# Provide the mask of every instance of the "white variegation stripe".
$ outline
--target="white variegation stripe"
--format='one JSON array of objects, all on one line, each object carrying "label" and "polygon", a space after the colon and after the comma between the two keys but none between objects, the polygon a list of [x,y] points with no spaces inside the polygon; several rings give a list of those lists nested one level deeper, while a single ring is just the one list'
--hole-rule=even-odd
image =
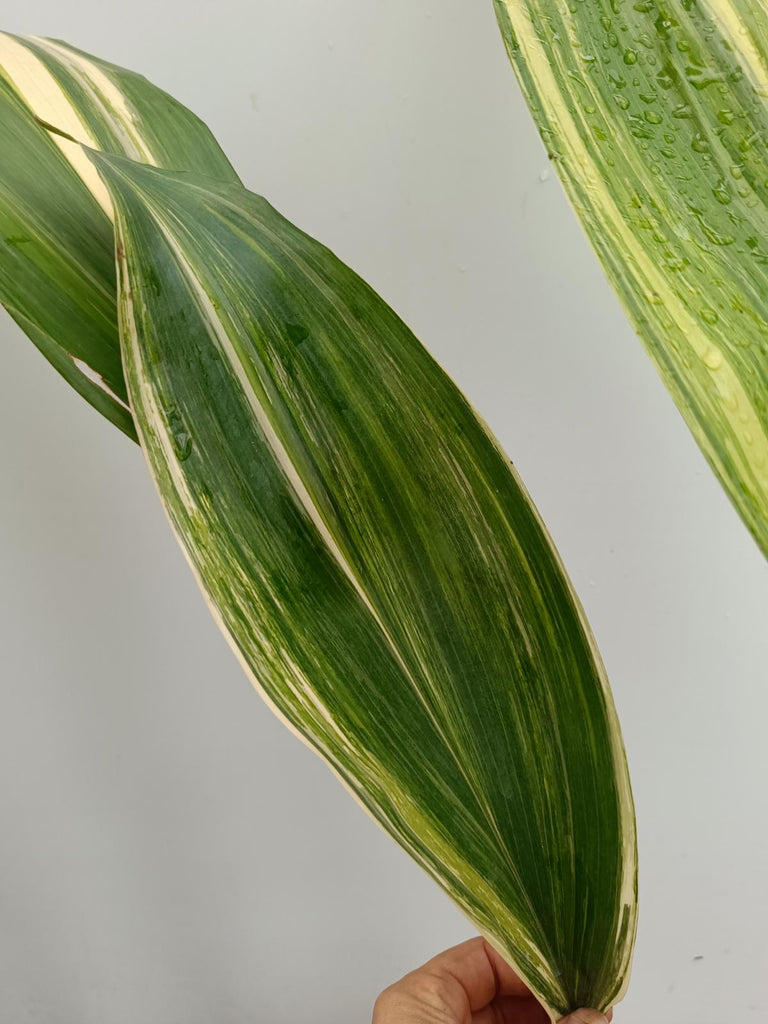
[{"label": "white variegation stripe", "polygon": [[72,361],[79,371],[104,392],[107,396],[127,410],[129,409],[128,405],[117,395],[113,391],[104,380],[102,376],[98,373],[83,360],[75,357],[70,357]]},{"label": "white variegation stripe", "polygon": [[[37,56],[15,39],[0,32],[0,71],[36,117],[91,148],[98,149],[98,143],[49,70]],[[110,220],[115,216],[108,191],[95,168],[84,153],[81,145],[59,135],[50,135],[70,165]]]},{"label": "white variegation stripe", "polygon": [[111,79],[96,64],[80,54],[54,41],[32,35],[34,42],[47,52],[74,76],[92,99],[95,107],[121,139],[123,155],[157,167],[158,161],[149,144],[142,134],[141,124],[135,112],[128,104],[125,96]]}]

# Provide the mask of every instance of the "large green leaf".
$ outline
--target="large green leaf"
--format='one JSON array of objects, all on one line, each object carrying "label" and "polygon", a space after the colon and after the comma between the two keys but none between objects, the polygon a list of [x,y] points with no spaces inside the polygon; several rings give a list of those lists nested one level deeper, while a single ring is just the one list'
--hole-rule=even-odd
[{"label": "large green leaf", "polygon": [[239,180],[209,131],[192,113],[141,76],[94,58],[60,42],[0,34],[0,301],[46,357],[80,394],[126,433],[135,437],[121,366],[117,325],[112,212],[108,193],[78,144],[59,135],[52,137],[35,119],[50,123],[81,142],[145,162],[177,170],[193,170],[232,182]]},{"label": "large green leaf", "polygon": [[91,153],[115,203],[123,362],[140,438],[171,523],[216,617],[250,675],[272,707],[327,762],[375,819],[433,876],[504,956],[515,964],[554,1017],[584,1004],[604,1008],[620,998],[626,983],[635,930],[636,864],[634,816],[624,753],[609,687],[585,618],[545,529],[506,456],[454,385],[386,304],[330,252],[283,219],[266,201],[242,189]]},{"label": "large green leaf", "polygon": [[768,107],[768,22],[763,4],[745,0],[493,0],[507,48],[542,137],[586,231],[634,325],[704,453],[760,547],[768,554]]}]

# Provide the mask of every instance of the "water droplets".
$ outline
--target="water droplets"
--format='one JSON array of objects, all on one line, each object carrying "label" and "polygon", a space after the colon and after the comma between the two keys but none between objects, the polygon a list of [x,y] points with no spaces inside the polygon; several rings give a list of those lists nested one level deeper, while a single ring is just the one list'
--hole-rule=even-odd
[{"label": "water droplets", "polygon": [[630,132],[635,138],[644,139],[652,139],[654,136],[653,128],[647,124],[645,118],[635,115],[629,115],[628,120]]},{"label": "water droplets", "polygon": [[739,150],[743,153],[748,152],[761,138],[760,133],[756,131],[747,136],[746,136],[739,141]]},{"label": "water droplets", "polygon": [[706,238],[712,245],[719,246],[727,246],[733,244],[735,240],[734,236],[729,234],[725,234],[719,231],[706,222],[700,214],[698,218],[702,230]]},{"label": "water droplets", "polygon": [[[723,358],[721,351],[714,346],[710,346],[702,357],[702,362],[707,369],[714,372],[718,370],[722,364]],[[702,317],[704,317],[704,313],[702,311]]]},{"label": "water droplets", "polygon": [[193,449],[193,440],[185,425],[181,415],[176,407],[172,406],[166,412],[167,419],[174,450],[179,461],[183,462],[187,460],[191,454]]},{"label": "water droplets", "polygon": [[288,337],[294,344],[299,345],[306,341],[309,336],[309,330],[303,325],[291,323],[286,323],[285,326],[286,333]]},{"label": "water droplets", "polygon": [[673,87],[677,77],[677,73],[672,65],[666,64],[656,75],[656,80],[661,89],[667,90]]},{"label": "water droplets", "polygon": [[690,84],[696,89],[701,91],[716,83],[721,83],[727,80],[727,76],[725,72],[715,71],[706,67],[689,66],[685,68],[685,75]]},{"label": "water droplets", "polygon": [[193,445],[193,441],[191,436],[185,431],[181,431],[173,435],[174,447],[178,458],[180,462],[185,462],[192,453]]},{"label": "water droplets", "polygon": [[676,273],[682,272],[690,265],[690,261],[684,257],[671,253],[664,256],[664,266],[669,270]]}]

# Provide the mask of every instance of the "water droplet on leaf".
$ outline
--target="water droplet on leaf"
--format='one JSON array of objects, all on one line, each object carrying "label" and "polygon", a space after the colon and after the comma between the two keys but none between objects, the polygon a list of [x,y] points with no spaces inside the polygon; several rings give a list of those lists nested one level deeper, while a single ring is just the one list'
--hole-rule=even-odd
[{"label": "water droplet on leaf", "polygon": [[309,331],[305,326],[291,323],[287,323],[285,326],[289,339],[297,345],[306,341],[309,336]]},{"label": "water droplet on leaf", "polygon": [[178,433],[174,433],[173,437],[174,441],[174,446],[178,458],[180,462],[185,461],[191,454],[193,446],[193,442],[191,436],[184,431]]}]

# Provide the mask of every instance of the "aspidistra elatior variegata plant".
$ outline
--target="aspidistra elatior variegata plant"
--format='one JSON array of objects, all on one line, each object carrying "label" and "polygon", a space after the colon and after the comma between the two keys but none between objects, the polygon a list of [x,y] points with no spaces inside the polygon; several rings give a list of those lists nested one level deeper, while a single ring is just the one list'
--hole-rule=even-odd
[{"label": "aspidistra elatior variegata plant", "polygon": [[556,0],[493,0],[507,49],[546,147],[587,234],[631,320],[703,452],[763,552],[768,554],[768,22],[764,5],[753,0]]},{"label": "aspidistra elatior variegata plant", "polygon": [[[72,123],[57,126],[37,108],[34,115],[87,146],[50,172],[67,176],[94,202],[116,228],[122,377],[135,425],[165,509],[213,613],[259,691],[289,726],[325,760],[376,821],[435,879],[529,984],[554,1019],[583,1004],[604,1009],[622,997],[627,981],[636,924],[636,842],[632,800],[621,736],[605,673],[581,608],[539,516],[508,460],[466,400],[390,308],[346,266],[224,173],[172,173],[102,141],[98,147]],[[31,291],[24,295],[31,318],[43,316]],[[15,185],[24,202],[23,172]],[[66,253],[67,235],[54,241]]]}]

